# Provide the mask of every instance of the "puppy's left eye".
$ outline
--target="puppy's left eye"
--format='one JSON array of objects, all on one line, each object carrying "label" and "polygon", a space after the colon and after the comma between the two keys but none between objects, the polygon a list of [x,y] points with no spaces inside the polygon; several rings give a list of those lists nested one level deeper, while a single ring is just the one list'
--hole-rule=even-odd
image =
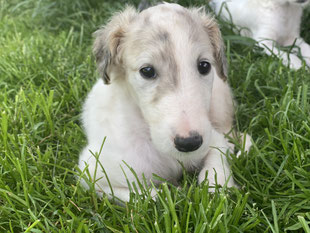
[{"label": "puppy's left eye", "polygon": [[198,67],[197,67],[200,74],[205,75],[206,75],[210,72],[211,68],[211,64],[209,62],[205,61],[201,61],[198,63]]}]

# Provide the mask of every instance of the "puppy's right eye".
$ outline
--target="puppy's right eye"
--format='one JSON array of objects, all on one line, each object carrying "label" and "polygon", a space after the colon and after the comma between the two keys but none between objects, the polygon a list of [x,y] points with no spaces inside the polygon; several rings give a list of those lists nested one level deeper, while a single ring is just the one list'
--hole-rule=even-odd
[{"label": "puppy's right eye", "polygon": [[210,72],[211,68],[211,64],[209,62],[205,61],[200,61],[198,64],[198,70],[200,74],[205,75],[206,75]]},{"label": "puppy's right eye", "polygon": [[151,66],[147,66],[142,68],[141,68],[139,72],[140,72],[141,76],[146,79],[152,79],[156,78],[157,75],[155,69]]}]

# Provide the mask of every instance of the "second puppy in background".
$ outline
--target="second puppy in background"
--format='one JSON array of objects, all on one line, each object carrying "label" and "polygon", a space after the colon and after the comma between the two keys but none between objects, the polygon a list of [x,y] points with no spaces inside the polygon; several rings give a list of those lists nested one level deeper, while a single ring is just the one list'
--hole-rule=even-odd
[{"label": "second puppy in background", "polygon": [[[310,47],[300,36],[300,27],[303,8],[310,2],[310,0],[211,0],[210,6],[226,20],[231,20],[237,27],[241,29],[241,34],[255,39],[268,55],[276,54],[281,59],[283,63],[293,69],[298,69],[302,67],[302,60],[296,55],[300,54],[308,66],[310,66]],[[278,46],[292,46],[296,45],[290,52],[286,52],[278,48]]]}]

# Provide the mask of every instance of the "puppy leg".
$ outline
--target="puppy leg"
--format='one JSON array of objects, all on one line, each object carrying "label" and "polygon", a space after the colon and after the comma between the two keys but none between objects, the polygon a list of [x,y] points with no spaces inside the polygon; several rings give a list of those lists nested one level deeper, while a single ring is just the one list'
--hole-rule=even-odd
[{"label": "puppy leg", "polygon": [[[130,193],[131,193],[128,187],[112,187],[113,191],[114,192],[112,192],[110,187],[106,187],[106,186],[102,188],[103,193],[107,194],[109,199],[111,199],[114,197],[115,197],[117,201],[129,202],[130,198]],[[156,191],[153,189],[150,190],[150,194],[153,200],[156,196]],[[138,190],[139,194],[141,194],[141,190]],[[101,194],[102,196],[102,193]]]},{"label": "puppy leg", "polygon": [[275,55],[279,57],[282,60],[283,64],[288,66],[292,69],[294,69],[296,70],[301,68],[302,66],[302,62],[296,55],[289,53],[283,51],[279,49],[275,46],[273,41],[268,41],[264,40],[266,41],[259,41],[258,43],[260,47],[264,49],[265,53],[268,55]]},{"label": "puppy leg", "polygon": [[225,153],[229,150],[229,146],[226,140],[223,135],[214,130],[212,134],[212,140],[210,146],[210,150],[204,160],[202,169],[199,174],[198,179],[199,183],[205,180],[206,171],[208,171],[208,175],[207,179],[208,179],[210,185],[218,184],[222,186],[227,182],[227,187],[237,186],[234,181],[231,175],[231,171]]},{"label": "puppy leg", "polygon": [[[96,151],[96,148],[100,148],[100,145],[94,144],[85,147],[80,156],[79,167],[81,174],[79,178],[81,185],[86,189],[94,188],[98,196],[107,195],[110,200],[114,196],[116,200],[120,200],[126,202],[128,202],[130,198],[130,190],[128,186],[128,183],[132,185],[132,190],[133,192],[137,191],[139,195],[143,193],[140,189],[140,187],[137,183],[136,177],[127,165],[121,162],[117,162],[118,160],[121,161],[121,159],[117,159],[117,155],[121,153],[119,150],[113,150],[108,143],[102,152],[92,153],[92,152]],[[156,191],[149,187],[144,187],[146,191],[144,192],[150,192],[152,198],[156,197]],[[133,189],[133,183],[137,184],[135,185],[138,189]],[[142,178],[138,177],[140,182],[142,182]]]},{"label": "puppy leg", "polygon": [[97,191],[98,196],[102,196],[104,194],[108,195],[108,198],[111,199],[114,197],[115,197],[117,201],[129,202],[130,196],[130,189],[129,191],[128,187],[112,187],[112,190],[114,191],[111,191],[110,187],[105,186],[101,188],[103,190],[100,192]]},{"label": "puppy leg", "polygon": [[309,66],[310,68],[310,45],[305,42],[302,38],[298,38],[296,41],[296,45],[300,48],[300,52],[308,67]]}]

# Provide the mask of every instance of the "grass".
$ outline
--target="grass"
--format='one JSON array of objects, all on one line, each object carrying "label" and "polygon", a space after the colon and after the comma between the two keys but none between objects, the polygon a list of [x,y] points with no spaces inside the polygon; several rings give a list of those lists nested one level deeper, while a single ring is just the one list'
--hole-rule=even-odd
[{"label": "grass", "polygon": [[[124,1],[103,1],[87,0],[83,1],[21,0],[0,0],[0,137],[0,232],[273,232],[309,232],[310,214],[310,90],[309,71],[304,68],[294,72],[285,67],[276,58],[263,55],[252,41],[234,35],[229,24],[222,24],[230,67],[230,82],[239,105],[236,114],[236,127],[251,134],[255,143],[249,154],[231,160],[235,179],[241,185],[241,189],[218,190],[213,194],[208,193],[208,183],[197,185],[197,176],[185,173],[179,187],[164,183],[158,190],[158,199],[151,200],[147,191],[141,196],[132,196],[132,201],[121,207],[105,197],[97,197],[93,189],[86,191],[79,186],[77,163],[79,153],[86,142],[80,123],[81,105],[96,78],[94,60],[91,54],[92,34],[111,14],[123,7]],[[310,10],[303,17],[302,35],[309,42]],[[204,4],[196,1],[181,0],[183,6]],[[138,1],[130,3],[137,5]]]}]

